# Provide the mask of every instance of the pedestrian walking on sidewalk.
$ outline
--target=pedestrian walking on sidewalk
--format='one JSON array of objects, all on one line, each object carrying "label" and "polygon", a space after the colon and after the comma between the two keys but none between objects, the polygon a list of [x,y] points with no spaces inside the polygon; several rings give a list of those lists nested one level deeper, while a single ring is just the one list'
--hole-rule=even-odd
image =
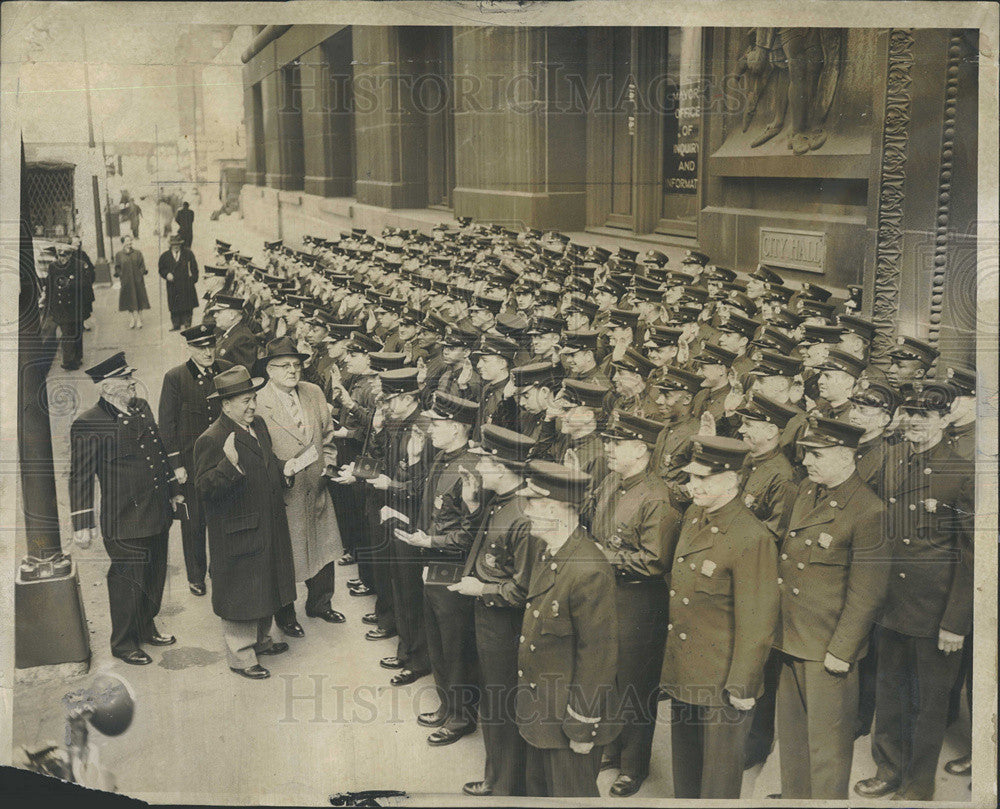
[{"label": "pedestrian walking on sidewalk", "polygon": [[132,236],[127,234],[121,237],[122,249],[114,257],[114,276],[120,280],[119,311],[128,311],[131,319],[129,328],[142,328],[141,311],[150,309],[150,305],[146,291],[144,277],[147,273],[142,253],[134,249]]},{"label": "pedestrian walking on sidewalk", "polygon": [[170,248],[159,257],[159,274],[167,281],[167,300],[172,322],[171,332],[190,327],[193,309],[198,306],[198,297],[195,285],[198,279],[198,265],[193,253],[182,244],[183,240],[178,234],[169,239]]}]

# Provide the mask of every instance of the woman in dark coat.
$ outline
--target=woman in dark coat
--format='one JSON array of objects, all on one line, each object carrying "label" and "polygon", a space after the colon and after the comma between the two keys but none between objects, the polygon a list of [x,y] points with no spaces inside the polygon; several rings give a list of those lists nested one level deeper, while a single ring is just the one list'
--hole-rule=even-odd
[{"label": "woman in dark coat", "polygon": [[166,280],[168,309],[171,315],[172,331],[190,327],[193,311],[199,304],[198,294],[195,284],[198,279],[198,265],[193,253],[182,245],[181,236],[174,235],[169,238],[170,248],[159,257],[158,272]]},{"label": "woman in dark coat", "polygon": [[141,311],[149,309],[150,305],[146,291],[144,277],[147,273],[142,253],[133,249],[133,237],[125,234],[121,239],[123,247],[114,257],[114,276],[120,279],[119,311],[128,311],[131,316],[130,328],[142,328]]},{"label": "woman in dark coat", "polygon": [[262,417],[255,416],[256,392],[266,380],[252,379],[241,365],[217,374],[213,381],[222,406],[220,417],[197,439],[194,448],[195,485],[204,505],[208,534],[213,611],[222,619],[230,669],[254,680],[269,676],[255,655],[277,654],[288,649],[287,644],[272,642],[269,633],[273,614],[281,607],[294,601],[296,592],[292,549],[284,502],[284,489],[291,484],[273,451],[268,430]]}]

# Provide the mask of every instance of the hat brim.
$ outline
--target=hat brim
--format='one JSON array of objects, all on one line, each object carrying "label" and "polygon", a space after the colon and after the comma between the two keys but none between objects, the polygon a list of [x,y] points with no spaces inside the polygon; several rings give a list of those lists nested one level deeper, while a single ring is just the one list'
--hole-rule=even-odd
[{"label": "hat brim", "polygon": [[219,399],[223,400],[250,392],[255,392],[259,390],[267,384],[268,380],[262,377],[252,377],[249,381],[248,385],[242,387],[238,390],[232,392],[220,393],[217,391],[207,395],[205,399]]},{"label": "hat brim", "polygon": [[733,470],[717,470],[713,467],[696,461],[692,461],[680,469],[681,472],[696,475],[702,477],[706,477],[726,471],[735,471]]}]

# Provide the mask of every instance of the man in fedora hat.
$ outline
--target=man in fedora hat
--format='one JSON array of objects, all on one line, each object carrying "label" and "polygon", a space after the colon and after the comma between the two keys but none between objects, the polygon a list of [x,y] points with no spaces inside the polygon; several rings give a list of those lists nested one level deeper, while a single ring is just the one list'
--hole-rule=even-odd
[{"label": "man in fedora hat", "polygon": [[141,645],[165,646],[175,643],[175,637],[161,634],[153,623],[160,607],[166,576],[168,535],[173,511],[183,499],[149,404],[137,396],[133,369],[127,364],[124,352],[119,352],[85,371],[100,388],[100,400],[73,422],[70,433],[71,463],[69,490],[75,543],[86,549],[98,532],[94,515],[94,479],[99,480],[101,491],[100,533],[111,562],[107,576],[111,623],[111,648],[113,656],[135,666],[153,662]]},{"label": "man in fedora hat", "polygon": [[250,679],[266,679],[271,673],[259,663],[259,655],[275,655],[289,650],[286,642],[273,642],[269,631],[275,612],[295,599],[295,567],[284,501],[284,489],[292,485],[290,461],[282,464],[274,454],[267,425],[256,413],[256,393],[267,381],[262,378],[251,378],[245,367],[237,365],[215,376],[213,397],[221,401],[221,415],[197,440],[194,447],[195,483],[205,508],[208,527],[213,610],[222,620],[228,663],[231,670]]},{"label": "man in fedora hat", "polygon": [[161,435],[184,498],[184,505],[181,510],[181,527],[184,558],[189,588],[194,595],[203,596],[206,592],[205,578],[207,570],[205,515],[193,480],[194,468],[193,450],[196,439],[218,418],[220,412],[219,399],[209,397],[214,392],[213,377],[231,367],[231,363],[216,357],[216,336],[214,328],[206,324],[200,324],[183,331],[181,335],[186,341],[189,354],[188,361],[167,371],[161,389],[158,412]]},{"label": "man in fedora hat", "polygon": [[178,331],[182,328],[190,328],[193,310],[199,305],[197,291],[195,285],[198,279],[198,265],[194,255],[190,249],[184,246],[182,236],[172,235],[169,239],[169,248],[159,256],[158,268],[159,274],[165,279],[167,290],[167,302],[172,322],[171,331]]},{"label": "man in fedora hat", "polygon": [[[284,497],[297,582],[304,582],[307,590],[305,612],[308,617],[318,617],[330,623],[342,623],[345,619],[342,613],[332,609],[331,600],[335,586],[335,561],[340,535],[334,508],[324,475],[332,475],[338,461],[330,410],[321,388],[302,379],[303,364],[309,355],[298,352],[291,338],[282,337],[270,342],[256,366],[265,373],[268,381],[257,395],[257,412],[267,425],[275,456],[283,462],[311,453],[313,459],[296,474],[294,487],[285,490]],[[305,633],[297,619],[293,601],[282,606],[275,616],[276,623],[287,636],[300,637]]]}]

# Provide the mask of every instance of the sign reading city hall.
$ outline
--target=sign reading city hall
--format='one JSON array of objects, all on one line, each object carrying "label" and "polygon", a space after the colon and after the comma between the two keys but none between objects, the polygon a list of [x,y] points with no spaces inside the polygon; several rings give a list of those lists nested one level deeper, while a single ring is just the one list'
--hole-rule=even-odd
[{"label": "sign reading city hall", "polygon": [[768,265],[811,272],[822,273],[825,269],[826,240],[823,232],[802,231],[777,228],[761,228],[759,239],[759,262]]}]

